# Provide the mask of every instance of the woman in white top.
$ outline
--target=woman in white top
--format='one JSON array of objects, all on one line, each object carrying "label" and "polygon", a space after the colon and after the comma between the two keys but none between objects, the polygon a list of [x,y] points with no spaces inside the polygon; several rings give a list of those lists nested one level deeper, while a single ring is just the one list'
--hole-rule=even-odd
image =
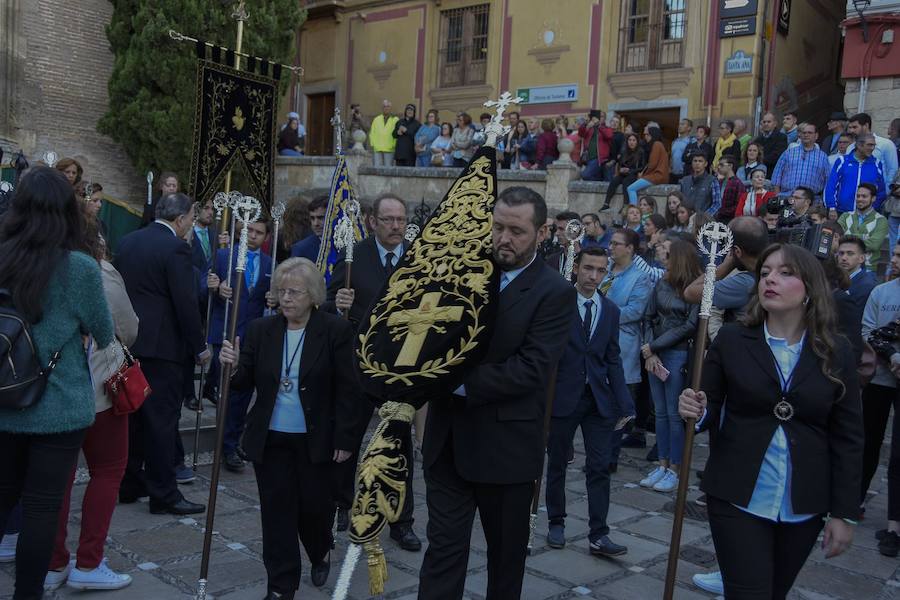
[{"label": "woman in white top", "polygon": [[436,166],[453,167],[453,159],[451,153],[451,149],[453,130],[453,126],[449,123],[444,122],[441,126],[441,133],[431,144],[431,152],[432,154],[431,165]]}]

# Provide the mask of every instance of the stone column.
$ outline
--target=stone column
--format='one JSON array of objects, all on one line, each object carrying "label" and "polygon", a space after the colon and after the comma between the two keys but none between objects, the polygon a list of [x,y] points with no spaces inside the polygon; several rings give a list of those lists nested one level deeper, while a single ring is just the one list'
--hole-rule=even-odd
[{"label": "stone column", "polygon": [[548,165],[547,170],[545,198],[550,214],[569,209],[569,200],[568,187],[570,182],[577,178],[578,168],[572,161],[564,162],[558,162]]}]

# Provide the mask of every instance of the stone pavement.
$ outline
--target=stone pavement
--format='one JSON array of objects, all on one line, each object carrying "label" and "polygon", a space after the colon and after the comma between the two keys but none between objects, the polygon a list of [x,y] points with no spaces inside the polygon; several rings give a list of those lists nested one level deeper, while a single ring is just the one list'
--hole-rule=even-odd
[{"label": "stone pavement", "polygon": [[[591,557],[587,550],[587,505],[583,473],[583,450],[580,435],[576,441],[576,462],[570,466],[567,486],[569,511],[567,525],[568,547],[555,551],[544,544],[547,525],[545,512],[539,517],[535,552],[528,558],[522,599],[534,600],[578,598],[604,600],[656,599],[662,596],[670,531],[672,495],[645,490],[635,485],[647,469],[644,450],[625,450],[614,481],[609,519],[612,539],[627,546],[629,553],[617,560]],[[75,592],[65,588],[44,597],[55,599],[160,600],[189,598],[196,588],[202,542],[203,514],[196,519],[149,515],[146,503],[117,506],[110,531],[106,554],[113,569],[133,575],[134,583],[124,590],[112,592]],[[250,467],[240,476],[222,470],[211,561],[209,592],[221,600],[260,600],[266,592],[266,579],[263,564],[256,484]],[[874,535],[886,513],[886,493],[877,493],[869,502],[868,517],[859,527],[852,548],[842,557],[826,561],[820,549],[815,549],[790,596],[791,600],[884,600],[900,598],[900,561],[879,555]],[[701,512],[685,522],[676,598],[690,600],[714,598],[690,585],[690,576],[716,568],[710,532]],[[385,599],[410,600],[416,598],[417,574],[424,554],[401,551],[384,533],[382,539],[389,565]],[[467,599],[482,600],[486,587],[486,545],[476,519],[466,586]],[[340,535],[333,557],[331,576],[323,589],[312,588],[305,556],[300,599],[322,600],[330,597],[347,545],[345,533]],[[415,465],[416,532],[425,541],[426,510],[420,464]],[[210,470],[209,465],[200,468],[197,483],[181,487],[191,501],[206,502]],[[81,498],[85,487],[83,483],[76,485],[70,519],[70,549],[78,534]],[[350,597],[357,600],[369,597],[363,558],[355,571]],[[11,598],[13,565],[0,565],[0,599]],[[700,466],[706,458],[705,436],[699,436],[695,465]],[[882,464],[872,488],[885,492],[886,469]],[[699,495],[694,486],[688,498]]]}]

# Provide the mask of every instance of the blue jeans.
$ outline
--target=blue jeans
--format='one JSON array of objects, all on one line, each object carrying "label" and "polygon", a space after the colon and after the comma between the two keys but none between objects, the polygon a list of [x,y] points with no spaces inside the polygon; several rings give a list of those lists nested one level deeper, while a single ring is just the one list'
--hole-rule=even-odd
[{"label": "blue jeans", "polygon": [[431,163],[432,154],[430,153],[421,153],[417,155],[416,163],[415,167],[428,167],[432,166]]},{"label": "blue jeans", "polygon": [[582,171],[581,176],[584,181],[603,181],[604,179],[603,168],[595,158],[587,163]]},{"label": "blue jeans", "polygon": [[669,375],[664,383],[655,375],[649,372],[648,376],[651,393],[655,409],[656,437],[658,449],[659,460],[668,460],[673,464],[681,464],[685,433],[684,424],[678,412],[678,398],[685,385],[685,377],[681,370],[687,365],[688,355],[688,350],[663,350],[658,355],[664,367],[669,370]]},{"label": "blue jeans", "polygon": [[278,151],[279,155],[286,156],[299,157],[303,154],[293,149],[285,148]]},{"label": "blue jeans", "polygon": [[639,178],[627,187],[627,192],[630,205],[637,205],[638,201],[638,192],[653,185],[648,179]]},{"label": "blue jeans", "polygon": [[566,458],[576,430],[580,425],[584,439],[586,458],[586,484],[588,496],[589,528],[589,541],[596,541],[610,532],[607,522],[610,498],[610,477],[609,468],[614,440],[617,435],[613,430],[618,419],[604,417],[599,414],[592,392],[586,387],[573,413],[569,417],[552,417],[548,441],[547,476],[545,493],[548,519],[551,524],[564,524],[566,513],[566,495],[565,482],[567,467]]},{"label": "blue jeans", "polygon": [[898,239],[898,228],[900,228],[900,217],[889,216],[888,218],[889,224],[889,237],[888,264],[886,274],[891,274],[890,257],[893,253],[893,251],[896,246]]}]

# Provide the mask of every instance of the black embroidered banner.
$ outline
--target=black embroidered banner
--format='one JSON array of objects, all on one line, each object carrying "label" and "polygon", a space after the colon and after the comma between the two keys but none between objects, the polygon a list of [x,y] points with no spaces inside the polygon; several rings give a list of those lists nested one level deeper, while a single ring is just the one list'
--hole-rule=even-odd
[{"label": "black embroidered banner", "polygon": [[277,84],[276,80],[201,59],[199,63],[197,99],[191,170],[191,190],[194,200],[202,204],[222,189],[222,182],[230,168],[240,167],[246,175],[249,186],[248,194],[257,198],[267,209],[272,205],[275,128],[275,118],[277,107]]},{"label": "black embroidered banner", "polygon": [[492,332],[499,294],[499,272],[492,258],[492,214],[497,192],[496,167],[496,149],[484,146],[480,149],[449,191],[397,266],[361,327],[357,344],[362,384],[366,391],[378,399],[408,403],[418,407],[434,397],[447,394],[460,385],[468,369],[485,355]]}]

